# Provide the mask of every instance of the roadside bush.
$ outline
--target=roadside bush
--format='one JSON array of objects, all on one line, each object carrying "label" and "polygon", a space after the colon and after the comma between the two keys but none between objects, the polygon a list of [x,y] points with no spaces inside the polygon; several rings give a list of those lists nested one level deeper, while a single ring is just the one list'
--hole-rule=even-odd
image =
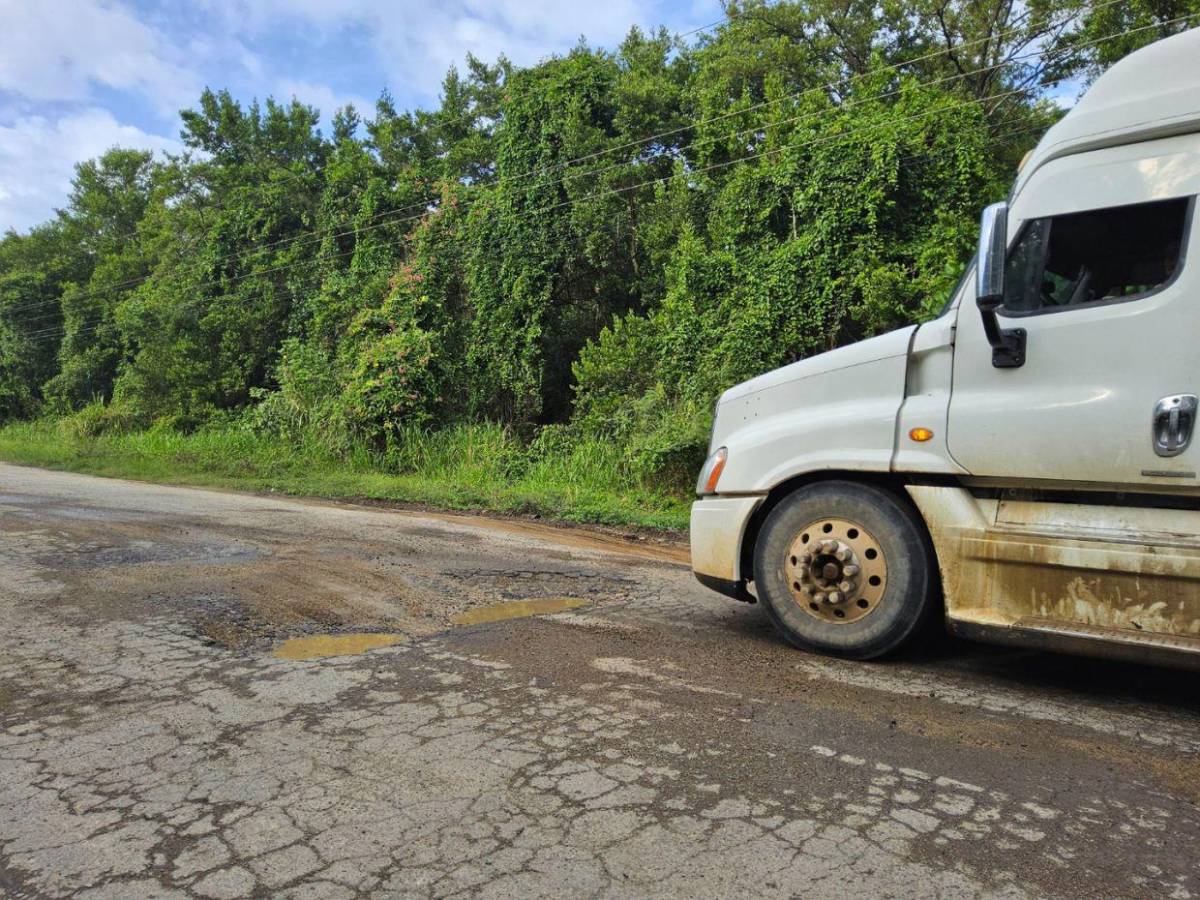
[{"label": "roadside bush", "polygon": [[101,399],[97,398],[72,414],[60,419],[60,427],[66,436],[76,439],[88,439],[106,435],[126,434],[147,427],[150,423],[123,404],[111,403],[107,404]]},{"label": "roadside bush", "polygon": [[525,448],[512,431],[500,425],[488,423],[456,425],[432,431],[410,423],[398,425],[391,434],[386,460],[390,470],[399,473],[423,472],[434,477],[460,481],[463,485],[476,490],[491,490],[520,478],[528,464]]},{"label": "roadside bush", "polygon": [[619,436],[626,434],[634,424],[631,403],[646,392],[654,382],[656,366],[654,362],[658,352],[657,330],[652,322],[643,316],[631,314],[616,318],[600,332],[598,338],[585,344],[572,368],[575,384],[575,400],[573,421],[586,433]]},{"label": "roadside bush", "polygon": [[706,456],[712,421],[710,407],[693,400],[670,398],[663,386],[656,386],[634,404],[638,425],[627,438],[625,453],[632,476],[644,482],[684,489],[693,481]]},{"label": "roadside bush", "polygon": [[568,456],[575,448],[579,441],[580,430],[575,424],[562,423],[545,426],[539,429],[526,448],[526,454],[531,462],[535,463],[542,460]]},{"label": "roadside bush", "polygon": [[343,409],[342,394],[335,366],[320,348],[293,339],[285,342],[276,374],[277,387],[274,391],[256,390],[251,394],[258,402],[247,410],[247,420],[253,430],[299,444],[314,444],[328,452],[342,457],[348,452],[353,442],[353,432]]},{"label": "roadside bush", "polygon": [[434,359],[434,337],[414,324],[379,337],[367,339],[359,346],[345,393],[345,408],[349,423],[379,449],[390,450],[398,445],[400,436],[405,429],[424,429],[434,418],[434,412],[441,401],[436,377],[431,367]]}]

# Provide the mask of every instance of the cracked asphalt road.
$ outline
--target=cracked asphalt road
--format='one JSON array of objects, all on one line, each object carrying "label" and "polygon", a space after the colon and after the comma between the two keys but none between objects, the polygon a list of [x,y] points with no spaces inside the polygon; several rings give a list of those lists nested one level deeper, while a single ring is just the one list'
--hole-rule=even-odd
[{"label": "cracked asphalt road", "polygon": [[[779,642],[759,610],[709,594],[692,581],[683,548],[539,525],[160,487],[0,465],[0,892],[8,896],[148,897],[555,896],[1194,896],[1200,893],[1200,683],[1196,675],[949,643],[919,657],[877,665],[834,661],[799,653]],[[285,640],[363,632],[394,634],[395,644],[351,655],[296,660],[275,655]],[[565,612],[457,627],[472,610],[514,599],[552,608],[554,597],[574,601]]]}]

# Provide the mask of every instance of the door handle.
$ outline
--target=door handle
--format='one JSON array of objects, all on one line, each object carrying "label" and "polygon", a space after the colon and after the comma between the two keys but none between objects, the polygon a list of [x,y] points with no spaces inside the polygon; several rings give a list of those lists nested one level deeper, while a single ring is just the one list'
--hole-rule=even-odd
[{"label": "door handle", "polygon": [[1190,443],[1200,402],[1196,394],[1181,394],[1164,397],[1155,406],[1152,426],[1154,450],[1159,457],[1170,457],[1178,455],[1184,451]]}]

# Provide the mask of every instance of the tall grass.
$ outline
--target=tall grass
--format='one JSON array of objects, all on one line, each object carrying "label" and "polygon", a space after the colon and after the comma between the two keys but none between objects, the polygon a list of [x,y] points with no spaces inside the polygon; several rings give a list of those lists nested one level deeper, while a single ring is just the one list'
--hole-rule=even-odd
[{"label": "tall grass", "polygon": [[69,419],[10,424],[0,429],[0,459],[57,469],[159,482],[350,499],[358,498],[420,503],[448,509],[537,514],[550,519],[685,530],[689,501],[685,491],[639,480],[627,469],[618,447],[599,440],[583,440],[553,448],[528,447],[503,427],[483,424],[459,425],[435,432],[405,431],[386,458],[357,446],[336,455],[317,441],[292,441],[267,435],[234,423],[186,434],[169,429],[94,434]]}]

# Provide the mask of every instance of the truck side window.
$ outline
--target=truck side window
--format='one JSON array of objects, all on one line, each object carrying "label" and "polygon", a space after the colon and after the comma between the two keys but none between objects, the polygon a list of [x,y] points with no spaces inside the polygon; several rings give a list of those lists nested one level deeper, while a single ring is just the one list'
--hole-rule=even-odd
[{"label": "truck side window", "polygon": [[1189,205],[1187,197],[1083,212],[1029,221],[1009,255],[1006,266],[1004,309],[1016,313],[1041,311],[1144,295],[1171,280],[1179,267]]}]

